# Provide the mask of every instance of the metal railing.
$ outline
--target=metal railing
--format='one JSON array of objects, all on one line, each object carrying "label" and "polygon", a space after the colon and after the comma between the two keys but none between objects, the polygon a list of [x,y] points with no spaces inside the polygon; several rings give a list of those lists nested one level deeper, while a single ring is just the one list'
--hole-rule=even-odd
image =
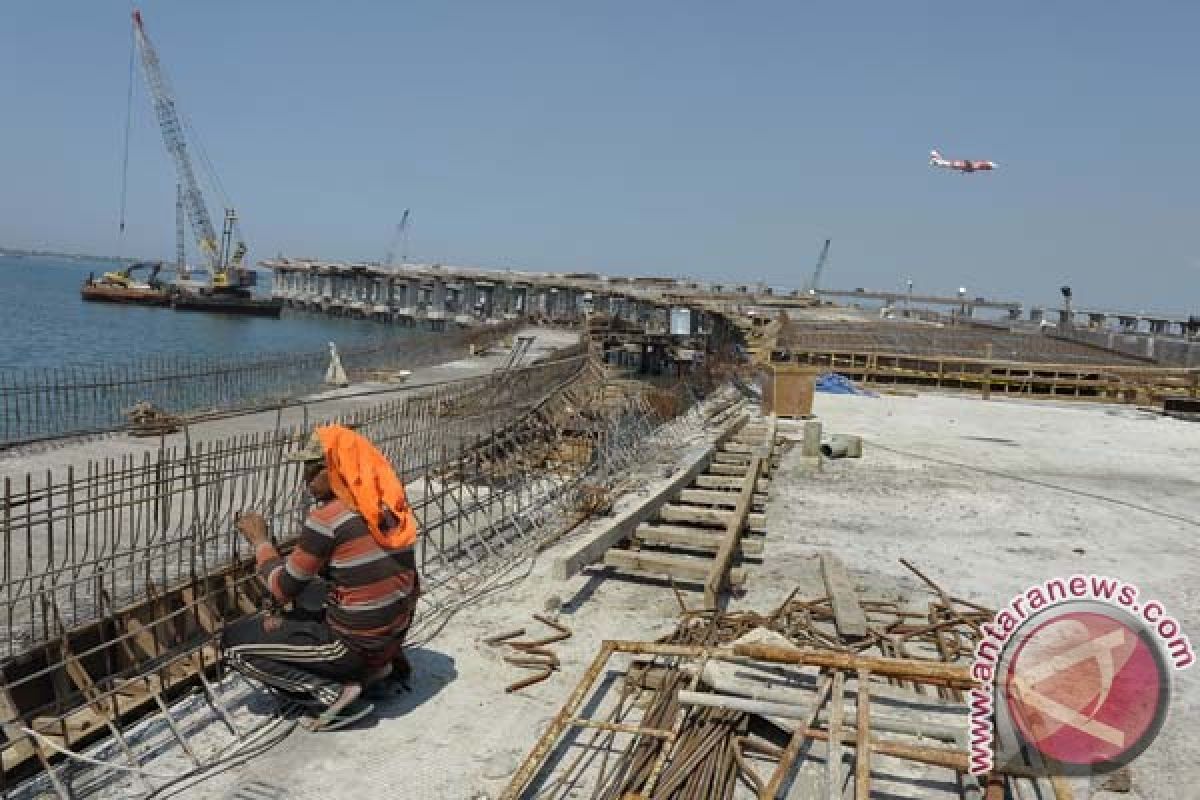
[{"label": "metal railing", "polygon": [[[330,354],[324,350],[276,353],[225,358],[172,356],[142,358],[119,364],[8,369],[0,370],[0,447],[70,435],[105,432],[125,427],[127,411],[142,401],[171,414],[251,408],[292,398],[321,389]],[[339,349],[342,363],[351,375],[369,370],[404,369],[427,366],[467,352],[470,344],[511,332],[511,324],[478,329],[391,337],[379,343]]]}]

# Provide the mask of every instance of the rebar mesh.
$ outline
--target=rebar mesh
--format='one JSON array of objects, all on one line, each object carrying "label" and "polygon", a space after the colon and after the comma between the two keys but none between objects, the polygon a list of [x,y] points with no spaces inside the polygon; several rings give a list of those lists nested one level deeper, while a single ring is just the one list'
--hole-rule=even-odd
[{"label": "rebar mesh", "polygon": [[912,356],[976,358],[1061,364],[1100,365],[1135,365],[1145,362],[1105,348],[1054,338],[1036,333],[1017,333],[1001,330],[962,326],[941,327],[901,322],[839,323],[816,323],[792,321],[780,332],[778,348],[792,352],[831,351],[842,353],[881,353]]},{"label": "rebar mesh", "polygon": [[[307,441],[308,429],[279,428],[209,443],[186,439],[182,446],[92,463],[63,473],[5,478],[0,523],[3,551],[0,624],[8,630],[2,685],[12,724],[28,725],[68,746],[80,739],[79,715],[113,707],[110,733],[123,747],[118,708],[134,686],[173,685],[185,674],[202,676],[220,622],[254,610],[254,604],[231,599],[257,582],[243,566],[249,555],[234,528],[237,512],[256,509],[269,520],[274,538],[285,548],[307,508],[297,465],[283,458]],[[586,355],[573,355],[538,365],[414,391],[337,419],[357,428],[384,452],[405,482],[421,531],[417,551],[424,593],[412,636],[425,636],[459,607],[474,601],[543,542],[588,514],[595,491],[611,489],[647,450],[682,441],[705,424],[694,404],[711,386],[678,383],[677,416],[665,420],[648,404],[646,385],[615,378]],[[14,735],[10,724],[0,750],[6,757],[31,741]],[[128,751],[123,760],[136,765],[139,757]]]}]

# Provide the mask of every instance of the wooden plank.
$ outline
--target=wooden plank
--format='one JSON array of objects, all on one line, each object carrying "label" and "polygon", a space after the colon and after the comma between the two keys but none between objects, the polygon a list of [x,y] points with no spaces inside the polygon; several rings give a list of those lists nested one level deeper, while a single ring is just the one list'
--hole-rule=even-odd
[{"label": "wooden plank", "polygon": [[714,475],[737,476],[744,476],[746,470],[745,466],[741,465],[725,464],[713,463],[708,468],[708,472]]},{"label": "wooden plank", "polygon": [[7,741],[0,750],[2,754],[0,766],[6,772],[16,765],[36,754],[34,744],[21,729],[22,723],[20,715],[9,693],[7,682],[2,682],[0,686],[0,725]]},{"label": "wooden plank", "polygon": [[829,721],[829,730],[828,751],[826,760],[827,774],[827,800],[841,800],[843,783],[842,772],[842,744],[841,740],[843,724],[845,676],[841,670],[835,672],[831,693]]},{"label": "wooden plank", "polygon": [[821,551],[820,556],[821,570],[827,593],[830,598],[835,618],[835,624],[839,633],[846,638],[864,638],[868,632],[868,624],[865,612],[859,603],[858,596],[843,563],[831,551]]},{"label": "wooden plank", "polygon": [[708,468],[713,454],[722,443],[736,432],[749,418],[744,412],[719,433],[712,445],[706,447],[640,504],[619,514],[609,526],[578,546],[572,551],[556,562],[554,573],[559,580],[566,580],[578,573],[582,568],[603,559],[606,551],[623,540],[629,538],[640,524],[654,516],[663,502],[674,496]]},{"label": "wooden plank", "polygon": [[705,600],[707,608],[716,608],[718,599],[725,585],[725,577],[739,548],[742,531],[746,524],[754,494],[754,490],[764,459],[756,454],[751,462],[735,509],[728,516],[723,537],[705,584]]},{"label": "wooden plank", "polygon": [[[678,526],[663,526],[642,524],[635,530],[635,538],[646,544],[653,545],[681,547],[717,551],[722,540],[719,532]],[[743,553],[756,555],[763,553],[764,545],[762,539],[744,538],[741,543]]]},{"label": "wooden plank", "polygon": [[[728,525],[736,510],[725,510],[674,504],[666,504],[659,509],[659,518],[667,522],[678,522],[724,528]],[[765,513],[749,513],[745,519],[745,525],[752,529],[761,530],[765,529]]]},{"label": "wooden plank", "polygon": [[870,738],[870,720],[869,673],[866,669],[860,669],[857,674],[858,689],[857,708],[855,800],[870,800],[870,760],[872,744]]},{"label": "wooden plank", "polygon": [[[729,507],[736,508],[740,492],[719,490],[691,489],[683,489],[677,499],[683,503]],[[764,505],[767,499],[765,494],[756,492],[752,499],[752,506],[757,507]]]},{"label": "wooden plank", "polygon": [[[604,564],[621,569],[645,572],[656,576],[667,575],[671,577],[692,582],[703,582],[708,574],[713,559],[655,553],[644,551],[624,550],[613,548],[604,555]],[[730,570],[730,584],[737,585],[744,583],[745,573],[741,569]]]},{"label": "wooden plank", "polygon": [[[741,482],[736,476],[702,475],[696,478],[693,485],[698,488],[711,489],[725,489],[740,490]],[[769,480],[761,478],[757,482],[756,491],[762,494],[769,493]]]}]

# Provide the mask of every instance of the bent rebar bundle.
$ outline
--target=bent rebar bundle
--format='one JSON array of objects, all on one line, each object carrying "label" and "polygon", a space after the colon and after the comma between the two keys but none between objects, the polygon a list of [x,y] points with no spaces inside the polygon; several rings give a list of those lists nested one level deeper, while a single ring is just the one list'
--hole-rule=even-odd
[{"label": "bent rebar bundle", "polygon": [[[297,467],[283,458],[306,441],[307,427],[282,428],[277,421],[274,429],[213,442],[193,442],[184,430],[182,445],[168,446],[165,436],[156,452],[90,463],[85,468],[4,480],[0,523],[3,551],[0,622],[9,634],[1,670],[0,719],[3,723],[3,789],[40,770],[64,794],[54,760],[104,737],[116,744],[120,769],[149,780],[123,726],[148,714],[160,715],[186,750],[171,716],[171,701],[187,690],[200,690],[236,734],[212,679],[220,666],[216,640],[225,624],[258,609],[264,597],[234,526],[237,512],[254,509],[268,518],[275,540],[285,547],[306,510]],[[418,639],[481,594],[540,544],[593,510],[595,492],[611,486],[665,421],[651,409],[639,384],[609,379],[603,368],[582,354],[534,366],[412,391],[336,420],[356,427],[384,452],[404,481],[421,530],[417,553],[424,593],[412,636]],[[668,425],[699,425],[699,416],[688,412]]]}]

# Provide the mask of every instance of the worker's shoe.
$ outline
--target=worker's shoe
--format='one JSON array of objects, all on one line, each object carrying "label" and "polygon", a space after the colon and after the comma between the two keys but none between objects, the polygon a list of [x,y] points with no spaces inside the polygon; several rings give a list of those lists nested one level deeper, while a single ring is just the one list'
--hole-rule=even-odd
[{"label": "worker's shoe", "polygon": [[356,707],[352,708],[363,692],[363,684],[355,683],[348,683],[343,685],[342,689],[337,699],[319,715],[306,726],[312,731],[323,731],[336,730],[347,726],[362,719],[374,711],[374,706],[368,703],[364,703]]},{"label": "worker's shoe", "polygon": [[341,729],[361,720],[373,713],[375,709],[374,705],[366,702],[359,705],[347,707],[337,712],[327,710],[310,723],[309,730],[314,732],[331,731]]}]

